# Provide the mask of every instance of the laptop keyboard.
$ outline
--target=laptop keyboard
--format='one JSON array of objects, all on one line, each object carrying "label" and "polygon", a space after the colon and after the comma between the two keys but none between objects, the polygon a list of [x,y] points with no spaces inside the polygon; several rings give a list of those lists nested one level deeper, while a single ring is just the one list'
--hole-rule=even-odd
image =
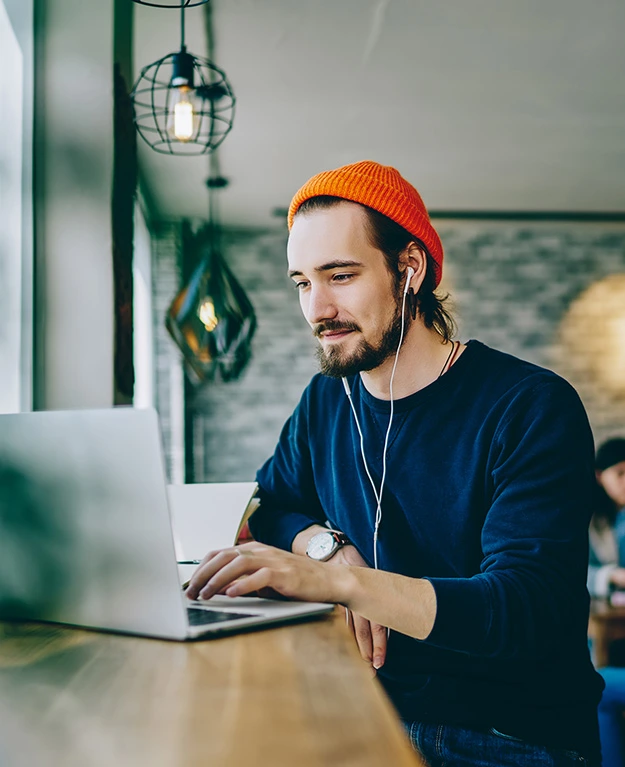
[{"label": "laptop keyboard", "polygon": [[210,609],[188,607],[187,610],[188,621],[190,626],[200,626],[205,625],[238,619],[251,617],[255,617],[255,614],[251,614],[228,612]]}]

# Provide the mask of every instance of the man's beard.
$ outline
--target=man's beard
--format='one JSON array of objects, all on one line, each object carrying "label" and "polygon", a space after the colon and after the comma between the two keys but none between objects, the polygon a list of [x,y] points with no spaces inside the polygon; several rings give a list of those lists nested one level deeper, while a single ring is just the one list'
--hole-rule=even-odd
[{"label": "man's beard", "polygon": [[[321,373],[329,377],[338,378],[354,375],[362,371],[372,371],[397,352],[401,336],[401,302],[396,302],[396,310],[393,319],[384,331],[378,344],[374,346],[363,338],[355,351],[350,354],[342,352],[339,344],[331,346],[327,351],[321,347],[317,348],[316,353]],[[354,323],[342,323],[329,320],[314,327],[313,333],[318,337],[323,331],[336,331],[343,330],[360,331],[360,327]]]}]

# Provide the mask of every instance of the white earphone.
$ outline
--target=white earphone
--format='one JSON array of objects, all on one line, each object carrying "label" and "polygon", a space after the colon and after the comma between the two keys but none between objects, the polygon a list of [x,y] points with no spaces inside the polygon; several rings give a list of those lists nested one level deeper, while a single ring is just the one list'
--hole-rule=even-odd
[{"label": "white earphone", "polygon": [[348,380],[343,376],[342,382],[352,410],[360,440],[360,449],[365,470],[373,491],[376,502],[376,511],[373,541],[373,550],[374,568],[378,570],[377,548],[378,532],[382,516],[382,497],[386,474],[386,456],[394,412],[393,389],[393,381],[397,365],[400,350],[403,342],[405,331],[405,304],[411,280],[416,272],[411,266],[406,268],[406,280],[402,296],[400,340],[397,349],[389,383],[390,405],[389,421],[385,437],[382,459],[383,469],[379,492],[376,487],[367,464],[364,448],[364,438],[352,398]]},{"label": "white earphone", "polygon": [[403,293],[404,297],[407,294],[410,287],[410,282],[415,273],[415,270],[409,266],[406,271],[406,280]]}]

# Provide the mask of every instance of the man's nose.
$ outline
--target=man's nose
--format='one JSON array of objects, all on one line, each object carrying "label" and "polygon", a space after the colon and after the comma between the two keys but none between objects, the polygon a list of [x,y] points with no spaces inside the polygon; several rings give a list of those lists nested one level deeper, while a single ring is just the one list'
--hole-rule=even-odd
[{"label": "man's nose", "polygon": [[338,312],[337,308],[332,299],[330,292],[320,286],[312,286],[302,306],[305,317],[309,324],[313,325],[329,319],[335,319]]}]

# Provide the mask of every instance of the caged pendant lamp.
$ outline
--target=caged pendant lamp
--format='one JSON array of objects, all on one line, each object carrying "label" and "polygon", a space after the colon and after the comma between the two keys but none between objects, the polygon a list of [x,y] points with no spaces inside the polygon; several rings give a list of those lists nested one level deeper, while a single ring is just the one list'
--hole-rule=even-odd
[{"label": "caged pendant lamp", "polygon": [[181,0],[168,0],[163,0],[160,2],[150,2],[147,0],[132,0],[137,4],[150,7],[161,8],[179,8],[182,6],[186,8],[194,7],[205,4],[210,0]]},{"label": "caged pendant lamp", "polygon": [[196,56],[188,52],[185,43],[185,6],[178,3],[181,13],[181,39],[180,50],[176,53],[171,53],[143,68],[131,94],[136,129],[149,146],[159,153],[177,155],[199,155],[211,153],[221,144],[232,127],[234,114],[235,98],[225,73],[208,59]]}]

